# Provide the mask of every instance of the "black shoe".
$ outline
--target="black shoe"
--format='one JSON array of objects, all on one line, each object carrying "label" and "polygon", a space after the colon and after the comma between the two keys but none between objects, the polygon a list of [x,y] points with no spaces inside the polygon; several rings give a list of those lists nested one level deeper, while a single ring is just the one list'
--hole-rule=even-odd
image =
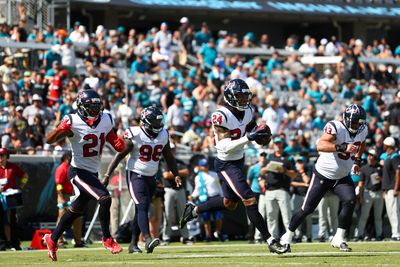
[{"label": "black shoe", "polygon": [[400,237],[394,237],[390,239],[393,241],[400,241]]},{"label": "black shoe", "polygon": [[83,243],[76,243],[75,245],[74,243],[74,248],[81,248],[88,247]]},{"label": "black shoe", "polygon": [[155,247],[159,246],[160,244],[160,240],[157,238],[153,239],[149,238],[150,239],[146,240],[145,247],[145,251],[148,253],[152,253]]},{"label": "black shoe", "polygon": [[135,244],[133,244],[131,243],[128,248],[128,253],[133,254],[131,253],[139,254],[137,253],[142,253],[142,250]]},{"label": "black shoe", "polygon": [[282,254],[288,252],[289,249],[290,251],[290,245],[284,245],[280,244],[280,242],[274,239],[271,243],[272,244],[268,244],[268,247],[271,253],[272,253]]},{"label": "black shoe", "polygon": [[23,249],[18,245],[16,246],[11,247],[11,250],[14,251],[20,251]]},{"label": "black shoe", "polygon": [[332,247],[340,248],[339,249],[340,251],[347,252],[351,252],[352,250],[348,245],[346,242],[341,242],[339,246],[335,245],[332,245]]},{"label": "black shoe", "polygon": [[321,236],[319,239],[319,242],[323,242],[322,243],[326,242],[326,240],[325,236]]},{"label": "black shoe", "polygon": [[186,203],[184,211],[179,221],[179,225],[181,229],[190,221],[194,219],[195,217],[193,215],[193,211],[196,206],[191,203]]}]

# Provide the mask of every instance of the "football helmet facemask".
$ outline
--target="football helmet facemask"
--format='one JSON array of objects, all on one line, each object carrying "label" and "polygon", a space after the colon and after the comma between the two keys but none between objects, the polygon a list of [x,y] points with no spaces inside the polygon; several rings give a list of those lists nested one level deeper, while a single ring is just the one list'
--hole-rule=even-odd
[{"label": "football helmet facemask", "polygon": [[346,127],[349,131],[350,133],[355,134],[359,131],[360,128],[366,124],[366,113],[363,107],[359,105],[355,104],[350,104],[352,105],[347,106],[344,112],[343,113],[343,122]]},{"label": "football helmet facemask", "polygon": [[140,120],[142,125],[144,129],[150,136],[155,137],[160,133],[164,126],[164,117],[162,111],[158,108],[154,106],[150,106],[152,107],[147,107],[142,110]]},{"label": "football helmet facemask", "polygon": [[78,113],[86,119],[91,120],[95,120],[101,115],[103,108],[102,101],[100,95],[95,91],[91,89],[90,90],[86,90],[82,91],[78,94],[77,101]]},{"label": "football helmet facemask", "polygon": [[248,109],[252,96],[252,94],[246,82],[241,79],[233,79],[228,82],[224,89],[224,99],[227,104],[235,108],[240,111],[244,111],[247,107]]}]

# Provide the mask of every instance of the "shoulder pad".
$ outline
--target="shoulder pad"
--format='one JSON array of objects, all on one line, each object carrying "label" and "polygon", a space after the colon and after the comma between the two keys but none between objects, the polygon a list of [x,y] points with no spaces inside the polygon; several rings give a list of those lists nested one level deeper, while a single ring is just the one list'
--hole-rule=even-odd
[{"label": "shoulder pad", "polygon": [[228,128],[227,127],[227,117],[225,113],[221,111],[217,110],[219,111],[214,112],[211,116],[211,121],[214,126],[220,126]]},{"label": "shoulder pad", "polygon": [[338,130],[336,125],[334,121],[331,121],[327,123],[324,128],[324,133],[330,134],[332,135],[336,135]]}]

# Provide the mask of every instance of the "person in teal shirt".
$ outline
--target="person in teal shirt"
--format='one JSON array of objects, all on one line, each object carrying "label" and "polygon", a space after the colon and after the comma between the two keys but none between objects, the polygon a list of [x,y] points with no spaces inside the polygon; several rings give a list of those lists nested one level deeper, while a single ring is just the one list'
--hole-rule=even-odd
[{"label": "person in teal shirt", "polygon": [[215,43],[213,39],[210,39],[207,45],[203,45],[199,52],[199,54],[202,58],[203,59],[203,63],[209,70],[213,66],[218,54],[216,49],[215,47]]}]

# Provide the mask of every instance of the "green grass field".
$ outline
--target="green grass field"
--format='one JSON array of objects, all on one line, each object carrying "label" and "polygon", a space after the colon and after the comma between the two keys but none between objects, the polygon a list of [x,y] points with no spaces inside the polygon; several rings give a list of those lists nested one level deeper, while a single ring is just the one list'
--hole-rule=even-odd
[{"label": "green grass field", "polygon": [[60,249],[58,253],[58,262],[54,263],[47,257],[47,251],[0,252],[0,265],[5,266],[106,266],[116,267],[121,266],[199,266],[203,267],[224,266],[228,267],[233,266],[320,266],[400,266],[400,242],[367,242],[349,243],[353,249],[353,252],[340,252],[336,249],[331,248],[329,243],[296,244],[292,246],[292,253],[283,255],[272,254],[268,252],[265,245],[249,245],[242,242],[228,242],[224,243],[214,242],[205,244],[201,242],[191,246],[172,245],[164,247],[157,247],[153,254],[127,254],[127,244],[123,244],[124,251],[117,255],[112,255],[98,244],[92,245],[88,248],[78,249]]}]

